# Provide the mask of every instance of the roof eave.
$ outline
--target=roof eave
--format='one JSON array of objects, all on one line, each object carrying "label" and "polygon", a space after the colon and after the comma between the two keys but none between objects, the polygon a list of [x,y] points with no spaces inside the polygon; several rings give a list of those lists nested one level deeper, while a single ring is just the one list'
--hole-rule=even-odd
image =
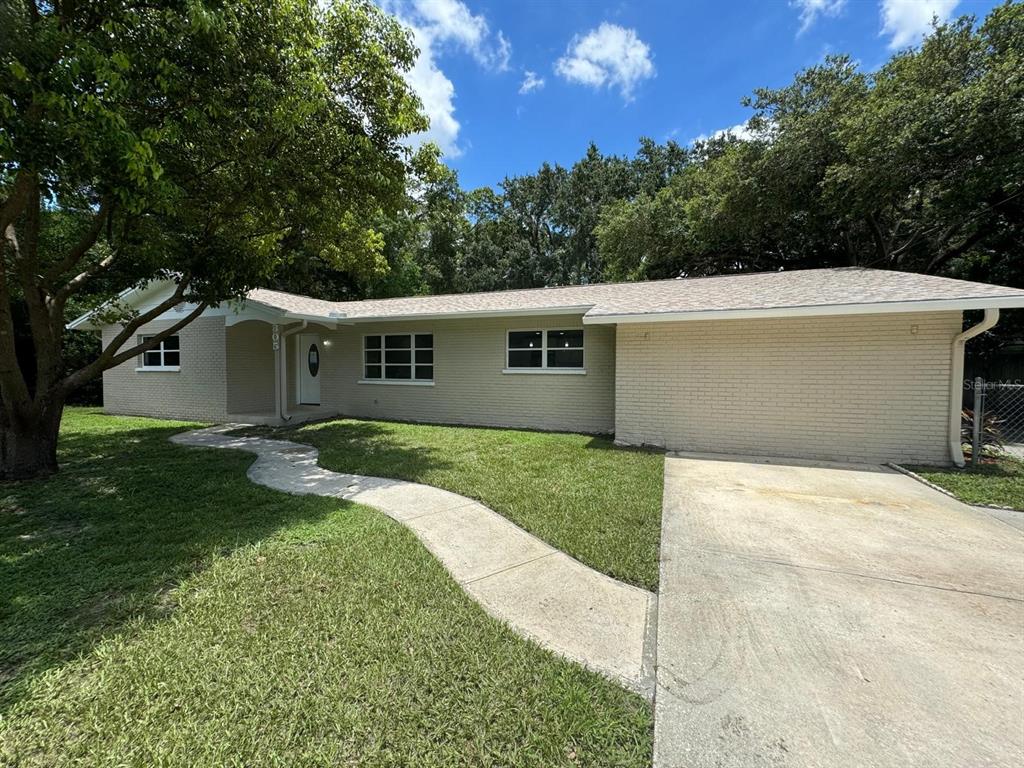
[{"label": "roof eave", "polygon": [[563,315],[583,315],[593,308],[593,304],[579,305],[513,309],[505,310],[468,310],[439,313],[420,313],[368,316],[348,316],[338,319],[344,324],[353,324],[391,322],[427,321],[469,318],[479,319],[530,316]]},{"label": "roof eave", "polygon": [[123,290],[115,297],[104,302],[64,325],[67,330],[98,331],[102,329],[102,326],[91,323],[92,319],[104,309],[114,303],[130,298],[133,294],[141,293],[144,287],[137,286],[133,286]]},{"label": "roof eave", "polygon": [[1024,308],[1024,295],[975,298],[883,302],[825,305],[811,305],[784,307],[686,311],[682,312],[618,313],[589,312],[583,316],[583,324],[617,324],[736,319],[761,319],[899,313],[949,311],[996,308],[1004,309]]}]

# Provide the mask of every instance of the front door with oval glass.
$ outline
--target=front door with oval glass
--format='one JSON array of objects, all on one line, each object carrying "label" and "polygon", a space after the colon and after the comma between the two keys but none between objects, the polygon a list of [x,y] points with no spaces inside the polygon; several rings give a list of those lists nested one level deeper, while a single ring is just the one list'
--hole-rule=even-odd
[{"label": "front door with oval glass", "polygon": [[320,337],[314,334],[298,334],[297,339],[297,347],[298,355],[297,364],[299,373],[298,404],[320,405],[320,371],[322,367],[322,343]]}]

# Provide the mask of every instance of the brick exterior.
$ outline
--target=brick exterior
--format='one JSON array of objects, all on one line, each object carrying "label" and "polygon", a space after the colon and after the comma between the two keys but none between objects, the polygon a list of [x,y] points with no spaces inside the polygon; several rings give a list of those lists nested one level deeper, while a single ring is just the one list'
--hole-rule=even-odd
[{"label": "brick exterior", "polygon": [[[614,426],[615,329],[595,326],[585,328],[585,375],[501,373],[505,365],[506,334],[509,329],[553,329],[581,327],[581,316],[562,316],[432,321],[409,323],[362,324],[323,334],[330,343],[324,350],[322,363],[321,402],[349,416],[444,423],[517,427],[595,433],[612,433]],[[434,334],[434,387],[387,384],[358,384],[362,376],[362,339],[365,334],[410,332]]]},{"label": "brick exterior", "polygon": [[[103,373],[103,393],[105,410],[110,413],[208,421],[223,421],[227,416],[225,338],[224,317],[200,317],[180,331],[181,370],[176,372],[135,371],[141,360],[131,360]],[[144,326],[138,331],[139,336],[154,333],[170,325],[174,321],[157,321]],[[102,333],[104,347],[119,331],[121,326],[107,326]]]},{"label": "brick exterior", "polygon": [[[319,333],[327,343],[321,350],[321,406],[357,417],[599,433],[612,433],[614,426],[615,335],[612,327],[585,328],[585,375],[535,374],[503,374],[507,329],[580,327],[580,316],[553,316],[500,320],[464,320],[348,326],[333,331],[311,325],[306,332]],[[227,419],[229,415],[274,411],[274,361],[268,324],[252,321],[225,328],[222,316],[199,319],[181,331],[181,372],[137,372],[135,360],[104,373],[104,397],[107,412],[214,421]],[[370,333],[434,333],[436,383],[431,387],[357,383],[362,377],[362,337]],[[295,405],[295,337],[287,338],[289,404]],[[161,322],[145,326],[139,335],[166,327]],[[116,332],[113,328],[104,331],[105,343]]]},{"label": "brick exterior", "polygon": [[952,338],[962,329],[960,312],[619,325],[617,332],[616,438],[623,443],[655,445],[673,450],[797,457],[840,461],[945,463],[950,460],[947,437]]},{"label": "brick exterior", "polygon": [[[952,339],[962,326],[960,312],[904,314],[585,326],[587,375],[504,374],[506,334],[511,329],[580,327],[580,315],[363,324],[330,330],[309,326],[324,339],[321,366],[321,405],[357,417],[615,434],[620,442],[683,450],[867,462],[895,461],[948,463],[947,431]],[[274,411],[274,364],[269,325],[253,321],[225,328],[223,317],[200,318],[181,332],[181,372],[137,372],[135,360],[104,373],[104,398],[108,412],[213,421],[224,420],[231,414]],[[363,335],[389,332],[434,334],[434,387],[361,383]],[[294,401],[294,336],[287,348],[289,400]],[[142,330],[147,333],[166,326],[155,322]],[[116,330],[108,327],[103,334],[105,344]]]},{"label": "brick exterior", "polygon": [[271,325],[258,321],[248,321],[226,328],[226,384],[227,410],[229,414],[273,413],[275,409],[275,354],[272,346]]}]

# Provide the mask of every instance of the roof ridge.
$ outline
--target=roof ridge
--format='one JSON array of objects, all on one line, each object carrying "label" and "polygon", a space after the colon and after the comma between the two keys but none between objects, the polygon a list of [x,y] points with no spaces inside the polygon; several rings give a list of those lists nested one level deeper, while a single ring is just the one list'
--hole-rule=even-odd
[{"label": "roof ridge", "polygon": [[298,298],[319,301],[337,306],[359,304],[370,302],[389,302],[406,301],[414,299],[436,299],[506,294],[516,292],[558,291],[568,289],[595,288],[631,285],[672,283],[679,281],[693,282],[717,279],[818,272],[859,271],[875,271],[880,272],[893,270],[872,269],[860,266],[846,266],[842,267],[819,267],[806,269],[774,270],[765,270],[757,272],[739,272],[711,275],[701,275],[689,277],[662,278],[653,280],[628,280],[609,282],[572,284],[526,288],[508,288],[486,291],[454,292],[433,294],[418,294],[390,297],[355,299],[336,301],[267,288],[256,289]]}]

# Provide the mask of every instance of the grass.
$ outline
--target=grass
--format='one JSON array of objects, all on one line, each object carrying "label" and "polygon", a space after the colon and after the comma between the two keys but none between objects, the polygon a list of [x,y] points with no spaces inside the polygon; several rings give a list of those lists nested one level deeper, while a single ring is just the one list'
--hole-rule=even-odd
[{"label": "grass", "polygon": [[572,434],[341,419],[298,427],[256,431],[314,445],[320,450],[320,465],[336,471],[409,480],[429,484],[479,500],[547,542],[611,577],[651,590],[657,590],[664,457],[658,452],[619,448],[608,439]]},{"label": "grass", "polygon": [[958,499],[971,504],[981,504],[1002,507],[1024,511],[1024,461],[1006,455],[977,467],[968,466],[962,469],[913,466],[908,468],[933,483],[953,493]]},{"label": "grass", "polygon": [[34,766],[92,765],[641,766],[651,763],[651,711],[643,699],[520,638],[473,603],[407,529],[368,508],[333,499],[289,496],[254,485],[244,477],[251,455],[173,446],[166,439],[185,425],[111,416],[70,408],[63,427],[61,474],[44,481],[0,488],[0,764]]}]

